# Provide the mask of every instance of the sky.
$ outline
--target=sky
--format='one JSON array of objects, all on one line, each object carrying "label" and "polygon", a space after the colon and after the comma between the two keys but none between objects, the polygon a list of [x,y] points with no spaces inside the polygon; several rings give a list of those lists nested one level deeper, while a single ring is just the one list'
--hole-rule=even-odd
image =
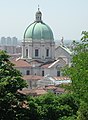
[{"label": "sky", "polygon": [[81,37],[81,32],[84,31],[88,31],[88,0],[0,0],[0,37],[4,36],[7,37],[9,36],[12,37],[16,36],[20,41],[21,39],[22,41],[24,32],[28,25],[35,21],[35,13],[37,12],[38,6],[39,4],[40,8],[41,13],[42,11],[43,17],[42,15],[43,22],[44,22],[48,25],[49,25],[53,32],[55,41],[56,40],[60,40],[62,36],[66,40],[79,40]]}]

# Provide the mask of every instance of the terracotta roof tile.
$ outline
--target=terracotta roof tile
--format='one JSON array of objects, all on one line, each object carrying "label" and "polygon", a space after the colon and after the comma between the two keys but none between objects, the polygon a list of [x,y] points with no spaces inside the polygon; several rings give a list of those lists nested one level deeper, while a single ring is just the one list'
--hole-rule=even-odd
[{"label": "terracotta roof tile", "polygon": [[42,76],[32,75],[24,75],[23,78],[25,80],[41,80],[42,78]]},{"label": "terracotta roof tile", "polygon": [[64,93],[65,91],[65,89],[64,88],[56,87],[58,88],[54,91],[56,92],[60,92]]},{"label": "terracotta roof tile", "polygon": [[56,90],[54,89],[58,88],[53,85],[48,85],[50,86],[46,86],[45,89],[46,90]]},{"label": "terracotta roof tile", "polygon": [[28,63],[28,62],[21,59],[17,60],[11,60],[11,61],[15,66],[16,67],[31,67],[32,65]]},{"label": "terracotta roof tile", "polygon": [[20,91],[21,90],[18,91],[20,94],[29,95],[37,96],[42,95],[47,93],[47,91],[42,88],[42,89],[37,88],[35,89],[28,90],[28,89]]},{"label": "terracotta roof tile", "polygon": [[53,63],[50,63],[52,62],[41,65],[41,68],[47,68]]},{"label": "terracotta roof tile", "polygon": [[30,63],[35,64],[40,63],[44,63],[42,62],[37,60],[34,60],[30,61]]},{"label": "terracotta roof tile", "polygon": [[62,77],[53,77],[54,79],[58,81],[59,80],[70,80],[70,78],[68,77],[64,77],[60,76]]},{"label": "terracotta roof tile", "polygon": [[39,89],[35,90],[35,92],[37,96],[42,95],[47,93],[47,91],[43,89]]}]

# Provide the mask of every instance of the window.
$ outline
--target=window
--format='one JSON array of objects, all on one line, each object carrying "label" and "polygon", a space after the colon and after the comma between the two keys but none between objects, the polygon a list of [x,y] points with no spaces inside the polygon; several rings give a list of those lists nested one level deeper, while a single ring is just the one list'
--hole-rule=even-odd
[{"label": "window", "polygon": [[60,76],[60,71],[57,71],[57,76]]},{"label": "window", "polygon": [[44,76],[44,69],[42,72],[42,76]]},{"label": "window", "polygon": [[30,71],[28,69],[26,72],[26,75],[30,75]]},{"label": "window", "polygon": [[38,57],[38,49],[35,49],[35,57]]},{"label": "window", "polygon": [[26,49],[26,57],[28,57],[28,49]]},{"label": "window", "polygon": [[46,55],[48,58],[49,54],[49,49],[46,49]]}]

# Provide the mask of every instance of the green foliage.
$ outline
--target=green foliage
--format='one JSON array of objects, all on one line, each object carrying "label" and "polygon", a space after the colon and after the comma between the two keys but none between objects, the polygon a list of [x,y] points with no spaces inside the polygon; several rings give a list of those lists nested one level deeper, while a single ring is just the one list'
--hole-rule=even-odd
[{"label": "green foliage", "polygon": [[57,120],[76,120],[76,116],[74,115],[72,116],[68,116],[70,117],[65,116],[60,119]]},{"label": "green foliage", "polygon": [[67,67],[64,71],[66,73],[64,74],[70,77],[72,81],[72,83],[66,88],[69,88],[70,93],[72,93],[76,96],[74,97],[77,97],[81,103],[79,108],[77,114],[78,115],[77,120],[88,120],[88,32],[84,31],[83,30],[82,35],[81,42],[79,43],[74,42],[74,54],[72,60],[72,65],[71,67]]},{"label": "green foliage", "polygon": [[74,100],[74,96],[71,94],[69,94],[57,96],[51,93],[49,93],[47,94],[39,97],[31,98],[29,96],[29,105],[30,109],[29,112],[29,116],[30,120],[36,120],[34,119],[39,120],[61,120],[62,118],[64,119],[65,117],[70,118],[68,117],[76,116],[76,113],[79,107],[79,103],[75,98]]},{"label": "green foliage", "polygon": [[84,31],[82,31],[82,35],[83,35],[81,39],[83,42],[88,42],[88,32]]},{"label": "green foliage", "polygon": [[14,66],[9,60],[9,55],[5,54],[7,53],[3,51],[0,51],[0,120],[15,120],[19,118],[20,117],[18,116],[22,117],[20,113],[20,115],[18,115],[18,113],[20,110],[21,109],[21,113],[23,109],[21,108],[20,104],[21,103],[27,98],[24,96],[23,96],[17,92],[17,90],[21,90],[23,88],[27,86],[27,85],[24,80],[23,80],[21,75],[19,71],[16,70],[13,66]]},{"label": "green foliage", "polygon": [[70,86],[70,90],[80,98],[83,100],[88,101],[88,92],[87,94],[88,90],[88,32],[84,32],[86,31],[82,32],[83,37],[82,37],[81,41],[83,42],[80,43],[75,44],[77,43],[75,43],[74,55],[73,56],[72,61],[72,65],[69,69],[69,67],[65,69],[65,74],[71,78],[72,82]]},{"label": "green foliage", "polygon": [[77,120],[88,120],[88,103],[86,103],[82,101],[80,105],[80,107],[77,113],[78,113],[78,115]]},{"label": "green foliage", "polygon": [[[72,82],[68,87],[70,92],[69,93],[57,96],[51,93],[46,94],[46,95],[35,97],[27,97],[18,93],[17,91],[20,89],[20,90],[27,86],[22,77],[20,73],[20,72],[15,69],[13,64],[9,61],[9,57],[4,51],[0,51],[0,119],[3,120],[88,120],[88,32],[84,31],[83,30],[82,35],[81,43],[74,43],[75,49],[74,47],[74,52],[72,60],[72,66],[70,67],[65,68],[65,71],[64,69],[65,74],[71,78]],[[23,107],[23,102],[26,101],[28,103],[26,107]]]}]

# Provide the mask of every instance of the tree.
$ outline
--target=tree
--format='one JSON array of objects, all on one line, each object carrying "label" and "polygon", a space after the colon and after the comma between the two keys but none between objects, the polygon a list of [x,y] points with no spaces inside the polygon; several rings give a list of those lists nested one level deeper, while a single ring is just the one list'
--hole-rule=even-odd
[{"label": "tree", "polygon": [[88,120],[88,103],[85,103],[83,100],[80,105],[80,107],[77,113],[78,115],[77,120]]},{"label": "tree", "polygon": [[72,82],[70,86],[70,91],[74,93],[77,97],[82,99],[83,100],[87,102],[88,100],[88,32],[84,31],[82,33],[82,38],[80,43],[75,43],[74,53],[73,56],[72,61],[72,65],[69,69],[69,67],[65,69],[65,75],[69,76],[70,77]]},{"label": "tree", "polygon": [[30,108],[29,113],[29,117],[30,119],[28,120],[36,120],[34,119],[39,120],[66,120],[64,119],[70,120],[71,117],[72,119],[73,120],[74,117],[74,120],[75,120],[77,111],[78,111],[79,105],[79,101],[75,98],[74,97],[72,94],[68,94],[62,95],[57,96],[51,93],[48,93],[48,94],[41,96],[40,96],[33,98],[29,97],[29,106]]},{"label": "tree", "polygon": [[10,56],[5,53],[7,52],[1,51],[0,52],[0,119],[3,120],[17,120],[20,116],[21,118],[21,111],[22,113],[24,109],[24,111],[27,109],[22,108],[22,106],[21,105],[24,100],[26,100],[26,96],[24,96],[18,93],[18,90],[22,90],[25,87],[27,87],[27,85],[24,80],[23,80],[20,72],[15,69],[13,64],[10,62],[9,58]]}]

